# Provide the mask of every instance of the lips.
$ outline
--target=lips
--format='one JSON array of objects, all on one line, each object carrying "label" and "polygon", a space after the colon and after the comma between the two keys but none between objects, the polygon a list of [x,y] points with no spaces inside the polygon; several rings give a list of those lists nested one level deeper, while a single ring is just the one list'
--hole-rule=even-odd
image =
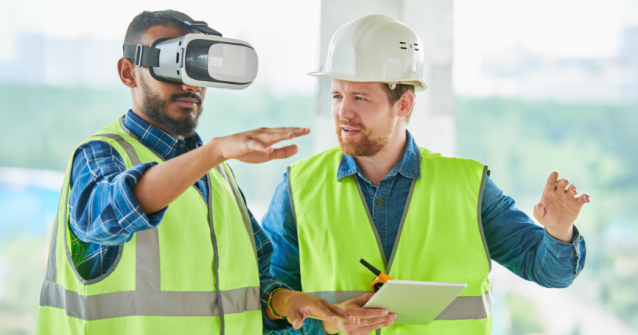
[{"label": "lips", "polygon": [[361,130],[348,126],[341,126],[341,132],[342,136],[349,137],[357,136],[357,135],[361,133]]},{"label": "lips", "polygon": [[197,99],[193,98],[179,98],[174,101],[179,105],[185,107],[196,107],[199,102]]}]

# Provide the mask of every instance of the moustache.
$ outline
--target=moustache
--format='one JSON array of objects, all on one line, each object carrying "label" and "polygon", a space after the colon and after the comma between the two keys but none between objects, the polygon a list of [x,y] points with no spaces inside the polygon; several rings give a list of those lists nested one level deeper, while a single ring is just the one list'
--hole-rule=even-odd
[{"label": "moustache", "polygon": [[199,93],[184,93],[182,94],[173,94],[170,99],[171,102],[175,102],[177,99],[182,98],[192,98],[196,100],[197,100],[197,105],[201,105],[202,103],[202,98]]}]

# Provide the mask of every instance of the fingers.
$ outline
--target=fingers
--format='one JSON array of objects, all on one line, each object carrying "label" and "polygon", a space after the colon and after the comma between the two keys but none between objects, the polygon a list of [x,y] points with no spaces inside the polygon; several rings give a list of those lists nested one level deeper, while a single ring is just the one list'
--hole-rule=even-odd
[{"label": "fingers", "polygon": [[368,334],[368,333],[381,328],[387,327],[393,324],[395,320],[390,320],[392,321],[386,321],[371,325],[359,328],[359,331],[361,331],[361,334]]},{"label": "fingers", "polygon": [[361,296],[351,300],[349,301],[360,307],[364,306],[371,298],[372,298],[373,294],[369,292]]},{"label": "fingers", "polygon": [[556,172],[552,172],[549,177],[546,184],[545,191],[554,191],[556,188],[557,181],[558,177],[558,173]]},{"label": "fingers", "polygon": [[246,146],[249,150],[250,151],[256,151],[263,152],[269,154],[273,152],[274,150],[273,148],[267,145],[261,141],[253,139],[246,141]]},{"label": "fingers", "polygon": [[582,205],[586,203],[590,203],[591,201],[591,197],[589,195],[585,194],[584,194],[579,197],[577,197],[575,198],[580,205]]},{"label": "fingers", "polygon": [[567,187],[568,184],[569,186],[569,181],[566,179],[562,178],[558,180],[557,183],[556,189],[560,191],[565,191]]},{"label": "fingers", "polygon": [[361,319],[368,319],[382,317],[387,315],[388,311],[384,309],[367,309],[357,308],[348,309],[348,311],[353,315]]},{"label": "fingers", "polygon": [[298,148],[297,145],[291,145],[284,147],[275,149],[270,153],[269,160],[276,159],[283,159],[288,158],[294,155],[298,152]]},{"label": "fingers", "polygon": [[[334,323],[338,322],[338,317],[333,314],[333,312],[324,305],[321,302],[320,304],[316,304],[311,307],[311,312],[315,318],[321,319],[328,320]],[[348,318],[349,314],[345,317]]]},{"label": "fingers", "polygon": [[[578,204],[583,205],[583,204],[591,202],[591,198],[589,195],[585,194],[578,197],[578,188],[575,184],[570,184],[565,191],[565,194],[570,198],[572,198],[577,201]],[[557,181],[557,190],[561,190],[565,187],[563,186],[567,184],[570,182],[566,179],[561,179]]]},{"label": "fingers", "polygon": [[388,314],[388,315],[381,317],[369,319],[361,319],[360,321],[360,325],[363,326],[374,325],[391,321],[393,321],[397,318],[396,314]]},{"label": "fingers", "polygon": [[285,140],[289,140],[290,139],[308,134],[311,131],[307,128],[261,128],[249,132],[249,137],[253,138],[258,139],[269,145]]},{"label": "fingers", "polygon": [[570,195],[574,197],[578,194],[578,190],[576,186],[574,184],[570,184],[566,192]]},{"label": "fingers", "polygon": [[288,321],[292,324],[293,328],[297,329],[301,328],[306,317],[306,315],[302,315],[298,310],[294,309],[292,309],[288,315],[287,317]]},{"label": "fingers", "polygon": [[337,316],[339,318],[351,323],[359,323],[359,319],[346,311],[340,308],[329,303],[328,301],[322,300],[321,302],[325,307],[329,309],[332,314]]}]

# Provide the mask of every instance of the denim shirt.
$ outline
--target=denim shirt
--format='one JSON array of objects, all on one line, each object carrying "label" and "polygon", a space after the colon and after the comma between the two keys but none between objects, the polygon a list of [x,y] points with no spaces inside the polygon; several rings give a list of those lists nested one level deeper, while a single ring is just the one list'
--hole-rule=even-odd
[{"label": "denim shirt", "polygon": [[[505,195],[488,176],[485,183],[481,207],[482,222],[490,257],[523,279],[533,281],[544,287],[560,288],[569,286],[582,270],[585,262],[585,242],[576,229],[571,243],[566,243],[556,240],[547,233],[543,227],[537,225],[525,214],[516,208],[514,200]],[[380,237],[382,247],[388,259],[392,252],[412,181],[421,178],[421,154],[411,134],[407,131],[407,146],[401,159],[385,178],[376,186],[365,177],[353,157],[343,154],[336,177],[339,181],[348,176],[357,175],[361,182],[362,191]],[[268,211],[262,221],[262,226],[271,239],[274,246],[274,251],[271,261],[271,273],[295,290],[302,290],[300,274],[299,245],[296,226],[292,216],[290,197],[287,185],[288,174],[284,174],[283,179],[278,185]],[[307,319],[300,330],[288,329],[289,333],[325,334],[322,322],[314,319]]]},{"label": "denim shirt", "polygon": [[[154,228],[159,225],[168,206],[158,212],[147,215],[142,211],[132,191],[144,172],[158,163],[152,162],[140,164],[127,169],[119,153],[110,145],[101,141],[90,141],[79,146],[75,153],[71,177],[72,185],[69,205],[71,233],[71,252],[74,263],[81,276],[86,279],[92,279],[106,273],[116,258],[118,246],[128,242],[136,232]],[[184,140],[179,139],[151,125],[129,110],[124,119],[124,124],[138,140],[165,160],[171,159],[203,145],[201,138],[196,134]],[[287,286],[274,278],[269,272],[270,260],[273,249],[272,244],[249,210],[257,251],[260,278],[262,313],[266,311],[266,304],[269,294],[274,288]],[[193,185],[207,198],[209,194],[207,180],[205,175]],[[264,314],[265,334],[274,329],[281,328],[280,323],[270,321]]]}]

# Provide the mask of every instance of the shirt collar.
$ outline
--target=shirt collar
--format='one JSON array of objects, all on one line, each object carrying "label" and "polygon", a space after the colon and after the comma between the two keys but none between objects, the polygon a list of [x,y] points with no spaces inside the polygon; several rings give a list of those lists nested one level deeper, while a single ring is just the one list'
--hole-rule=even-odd
[{"label": "shirt collar", "polygon": [[124,119],[124,124],[132,134],[136,136],[139,141],[145,146],[153,151],[165,160],[169,160],[186,152],[187,149],[192,150],[204,144],[197,133],[183,140],[177,138],[150,124],[134,113],[129,109]]},{"label": "shirt collar", "polygon": [[[420,170],[421,158],[421,153],[413,137],[407,129],[406,134],[407,145],[401,159],[386,177],[392,177],[399,173],[408,178],[413,179],[419,179],[421,176]],[[341,159],[338,171],[337,178],[338,181],[345,177],[357,173],[360,177],[365,178],[362,173],[358,165],[353,157],[344,154]]]}]

